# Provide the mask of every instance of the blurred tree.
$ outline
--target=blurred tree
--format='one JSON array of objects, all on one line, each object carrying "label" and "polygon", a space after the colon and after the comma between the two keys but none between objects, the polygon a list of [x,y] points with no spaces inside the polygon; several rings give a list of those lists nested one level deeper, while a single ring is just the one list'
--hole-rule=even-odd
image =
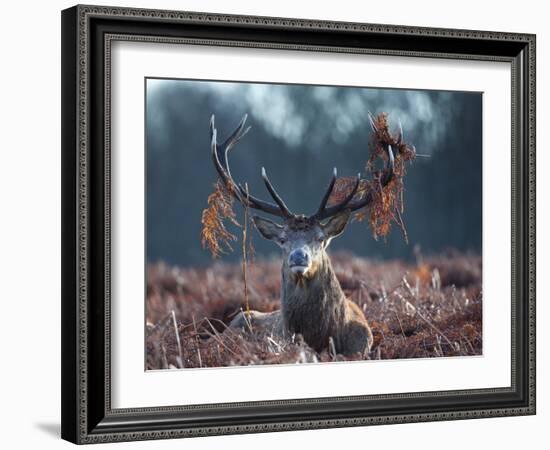
[{"label": "blurred tree", "polygon": [[[380,258],[411,257],[416,243],[427,253],[449,248],[481,252],[482,188],[482,93],[460,92],[234,83],[150,79],[147,83],[146,139],[147,177],[147,258],[150,262],[161,260],[185,266],[211,263],[210,254],[200,246],[201,214],[217,176],[210,160],[208,124],[211,114],[215,113],[221,141],[234,128],[244,113],[249,113],[250,132],[233,151],[231,158],[235,178],[247,182],[254,195],[269,198],[259,174],[263,165],[292,210],[299,213],[311,213],[317,206],[332,170],[336,166],[341,176],[352,175],[363,170],[369,154],[368,144],[370,135],[366,112],[389,112],[390,123],[402,122],[406,141],[414,143],[418,152],[430,157],[418,158],[409,169],[405,182],[405,220],[411,241],[407,246],[396,226],[386,240],[374,241],[366,223],[352,223],[346,233],[331,244],[332,249],[350,249],[356,254]],[[254,243],[259,256],[278,252],[275,247],[255,234]],[[240,258],[240,251],[224,257],[230,261]]]}]

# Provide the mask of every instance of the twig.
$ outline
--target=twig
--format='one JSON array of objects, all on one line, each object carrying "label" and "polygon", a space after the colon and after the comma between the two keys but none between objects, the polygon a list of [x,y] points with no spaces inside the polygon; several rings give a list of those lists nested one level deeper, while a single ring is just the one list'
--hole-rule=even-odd
[{"label": "twig", "polygon": [[270,342],[278,348],[281,353],[283,350],[282,346],[277,342],[273,339],[271,338],[273,337],[268,336],[267,339]]},{"label": "twig", "polygon": [[[455,347],[447,337],[438,327],[433,324],[422,314],[416,308],[416,315],[421,318],[424,322],[445,339],[445,341],[452,347],[450,348],[455,348]],[[402,300],[405,300],[402,298],[401,296]]]},{"label": "twig", "polygon": [[179,368],[183,368],[184,367],[183,362],[183,356],[180,338],[177,326],[176,318],[174,310],[172,310],[171,313],[173,323],[174,331],[176,338],[177,345],[178,349],[179,357],[176,358],[178,363]]},{"label": "twig", "polygon": [[[226,323],[219,319],[213,318],[209,318],[205,317],[204,320],[208,323],[209,323],[212,328],[213,328],[211,321],[216,322],[223,326],[225,329],[226,330],[231,330],[231,329]],[[233,315],[235,314],[237,313],[233,313]]]},{"label": "twig", "polygon": [[207,318],[206,320],[212,329],[213,333],[210,333],[210,331],[206,330],[203,331],[207,334],[219,344],[229,352],[236,356],[240,356],[239,355],[229,348],[223,341],[219,336],[218,333],[212,324]]},{"label": "twig", "polygon": [[403,339],[406,340],[406,336],[404,332],[403,325],[402,327],[402,322],[399,315],[397,311],[394,311],[395,314],[398,321],[399,325],[402,335]]},{"label": "twig", "polygon": [[218,334],[220,334],[213,326],[211,322],[211,321],[219,323],[225,327],[223,334],[227,339],[231,341],[232,344],[237,346],[238,345],[235,341],[231,336],[235,336],[240,337],[233,329],[229,327],[222,321],[218,319],[213,318],[207,319],[209,318],[205,318],[208,323],[213,330]]},{"label": "twig", "polygon": [[240,309],[246,324],[248,328],[250,333],[253,333],[252,325],[250,315],[250,311],[248,311],[248,314],[245,313],[242,309],[242,308]]},{"label": "twig", "polygon": [[168,313],[164,318],[159,321],[153,326],[147,330],[148,337],[155,333],[161,329],[161,327],[165,327],[167,323],[171,320],[171,313]]},{"label": "twig", "polygon": [[247,201],[244,207],[244,218],[242,232],[243,236],[242,241],[242,268],[244,288],[244,293],[246,310],[246,314],[250,319],[250,311],[248,294],[247,273],[247,240],[248,218],[248,212],[249,196],[248,185],[249,184],[245,183],[246,199]]},{"label": "twig", "polygon": [[382,298],[383,302],[387,302],[388,298],[386,288],[385,290],[385,286],[383,282],[381,282],[381,288]]},{"label": "twig", "polygon": [[438,290],[438,291],[441,290],[441,279],[439,271],[437,268],[434,268],[432,272],[432,285],[433,289]]},{"label": "twig", "polygon": [[199,367],[203,368],[202,367],[202,360],[200,350],[200,348],[197,341],[198,339],[198,334],[196,326],[195,319],[194,315],[192,315],[193,324],[195,332],[195,347],[197,351],[198,359],[199,363]]},{"label": "twig", "polygon": [[336,351],[334,341],[334,340],[331,335],[329,338],[329,353],[334,361],[334,358],[335,360],[337,354]]},{"label": "twig", "polygon": [[416,299],[417,297],[414,291],[408,282],[406,278],[406,276],[403,276],[402,280],[405,286],[411,295],[412,297]]},{"label": "twig", "polygon": [[206,335],[207,334],[219,344],[223,347],[228,351],[234,355],[234,356],[239,357],[239,355],[226,345],[223,341],[216,333],[217,332],[212,333],[207,330],[205,330]]},{"label": "twig", "polygon": [[436,336],[436,345],[434,345],[434,350],[438,356],[444,356],[444,354],[443,350],[441,346],[441,336],[437,335]]},{"label": "twig", "polygon": [[418,313],[417,308],[411,303],[407,300],[398,292],[396,292],[396,296],[401,300],[405,308],[405,312],[409,315],[413,315]]},{"label": "twig", "polygon": [[397,220],[399,227],[401,230],[406,244],[409,244],[408,235],[408,233],[406,227],[402,218],[401,212],[398,209],[397,211]]},{"label": "twig", "polygon": [[476,352],[472,344],[468,338],[462,333],[461,334],[462,338],[463,338],[468,345],[469,345],[473,355],[474,354],[476,353]]},{"label": "twig", "polygon": [[166,350],[163,343],[162,345],[161,343],[161,349],[162,363],[163,369],[167,369],[168,367],[167,357],[166,354]]}]

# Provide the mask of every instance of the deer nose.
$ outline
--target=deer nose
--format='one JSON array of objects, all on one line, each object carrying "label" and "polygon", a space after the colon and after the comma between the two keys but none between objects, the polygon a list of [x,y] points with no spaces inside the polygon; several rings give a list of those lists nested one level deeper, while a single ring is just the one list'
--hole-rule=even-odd
[{"label": "deer nose", "polygon": [[307,252],[306,252],[302,249],[296,249],[290,254],[289,258],[289,262],[290,266],[308,266],[309,264],[309,256]]}]

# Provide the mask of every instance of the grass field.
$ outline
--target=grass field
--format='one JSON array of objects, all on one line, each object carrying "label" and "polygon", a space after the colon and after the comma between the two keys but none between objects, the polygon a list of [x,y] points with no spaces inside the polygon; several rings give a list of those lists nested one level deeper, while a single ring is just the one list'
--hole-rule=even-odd
[{"label": "grass field", "polygon": [[[377,261],[342,253],[331,255],[333,266],[347,296],[362,308],[374,334],[374,344],[368,359],[385,359],[480,355],[482,351],[482,318],[481,257],[450,251],[440,255],[420,258],[413,264],[399,260]],[[161,262],[147,267],[147,294],[146,369],[163,369],[212,367],[259,364],[287,364],[352,360],[327,350],[319,354],[307,346],[299,335],[285,340],[261,332],[253,333],[227,328],[227,323],[242,309],[246,308],[241,264],[217,263],[202,269],[170,267]],[[279,309],[280,260],[253,261],[247,271],[248,300],[250,309],[267,312]]]}]

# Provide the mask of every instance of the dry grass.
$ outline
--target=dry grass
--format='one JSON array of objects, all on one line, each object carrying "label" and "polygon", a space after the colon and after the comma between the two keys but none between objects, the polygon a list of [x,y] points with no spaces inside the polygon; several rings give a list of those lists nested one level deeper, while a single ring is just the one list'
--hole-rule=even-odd
[{"label": "dry grass", "polygon": [[[479,256],[449,252],[443,255],[420,259],[415,265],[398,260],[380,262],[341,253],[332,256],[333,265],[345,293],[362,308],[372,328],[375,340],[369,359],[385,359],[480,355],[482,351],[482,317],[481,260]],[[285,341],[265,333],[249,333],[227,328],[226,324],[244,307],[244,292],[241,265],[218,262],[205,269],[182,269],[158,263],[147,268],[147,369],[194,367],[214,367],[238,365],[295,363],[339,361],[353,359],[334,354],[328,350],[318,354],[310,348],[297,336]],[[280,261],[256,261],[248,270],[248,298],[251,309],[267,312],[279,309]]]}]

